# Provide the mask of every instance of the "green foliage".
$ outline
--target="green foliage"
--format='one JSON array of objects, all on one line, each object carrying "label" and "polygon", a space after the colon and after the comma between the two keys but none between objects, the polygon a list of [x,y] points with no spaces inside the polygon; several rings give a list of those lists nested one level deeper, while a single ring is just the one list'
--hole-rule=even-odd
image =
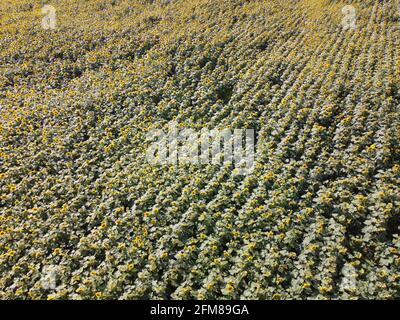
[{"label": "green foliage", "polygon": [[[400,75],[397,9],[390,1],[350,1],[357,11],[357,29],[344,31],[341,25],[343,1],[192,0],[150,1],[47,1],[57,9],[57,30],[42,30],[39,6],[28,0],[1,1],[0,34],[0,272],[0,299],[51,299],[400,299]],[[253,128],[257,130],[256,165],[251,176],[234,176],[230,166],[152,166],[145,159],[147,130],[166,127],[171,120],[190,128]]]}]

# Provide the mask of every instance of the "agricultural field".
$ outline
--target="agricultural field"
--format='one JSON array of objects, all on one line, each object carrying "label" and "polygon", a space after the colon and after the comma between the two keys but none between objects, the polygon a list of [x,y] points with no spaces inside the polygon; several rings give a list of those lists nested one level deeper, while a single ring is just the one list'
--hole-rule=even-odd
[{"label": "agricultural field", "polygon": [[[0,0],[0,299],[400,299],[400,1],[365,0],[135,0]],[[148,151],[154,142],[148,135],[155,130],[169,131],[171,124],[197,132],[204,130],[245,129],[254,131],[254,163],[250,170],[239,174],[233,162],[148,162]]]}]

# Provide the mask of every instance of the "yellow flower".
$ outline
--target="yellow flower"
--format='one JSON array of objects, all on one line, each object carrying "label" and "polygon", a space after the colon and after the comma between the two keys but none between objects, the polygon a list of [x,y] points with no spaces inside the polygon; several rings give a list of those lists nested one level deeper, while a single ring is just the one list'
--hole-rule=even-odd
[{"label": "yellow flower", "polygon": [[265,233],[267,237],[271,238],[271,236],[272,238],[274,234],[273,231],[269,231]]},{"label": "yellow flower", "polygon": [[309,282],[305,282],[302,287],[306,289],[307,289],[311,287],[311,284]]},{"label": "yellow flower", "polygon": [[224,291],[225,290],[228,294],[231,294],[234,290],[234,288],[232,284],[228,283],[225,287]]},{"label": "yellow flower", "polygon": [[23,294],[23,290],[21,289],[18,289],[18,291],[17,289],[15,293],[17,293],[15,294],[19,296]]},{"label": "yellow flower", "polygon": [[76,291],[78,294],[82,294],[87,290],[85,288],[81,287],[80,287],[76,289]]},{"label": "yellow flower", "polygon": [[321,286],[319,289],[320,293],[325,293],[329,292],[333,289],[332,286],[326,287],[328,286]]},{"label": "yellow flower", "polygon": [[17,252],[11,249],[9,249],[6,254],[8,257],[13,257],[16,253]]},{"label": "yellow flower", "polygon": [[354,256],[358,259],[360,259],[362,256],[363,255],[359,252],[356,252]]},{"label": "yellow flower", "polygon": [[368,151],[374,151],[376,149],[376,145],[374,144],[373,144],[368,147]]},{"label": "yellow flower", "polygon": [[269,172],[265,174],[263,178],[264,181],[267,182],[271,181],[274,178],[275,174],[271,171],[267,171]]}]

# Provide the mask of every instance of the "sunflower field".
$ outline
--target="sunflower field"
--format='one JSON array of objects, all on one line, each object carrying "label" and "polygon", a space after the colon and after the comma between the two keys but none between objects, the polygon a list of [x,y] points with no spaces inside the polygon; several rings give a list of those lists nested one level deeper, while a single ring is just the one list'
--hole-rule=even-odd
[{"label": "sunflower field", "polygon": [[[400,1],[370,0],[0,0],[0,299],[396,299],[400,297]],[[255,129],[255,167],[248,175],[236,175],[231,164],[150,164],[146,159],[149,130],[167,128],[172,121],[190,129]]]}]

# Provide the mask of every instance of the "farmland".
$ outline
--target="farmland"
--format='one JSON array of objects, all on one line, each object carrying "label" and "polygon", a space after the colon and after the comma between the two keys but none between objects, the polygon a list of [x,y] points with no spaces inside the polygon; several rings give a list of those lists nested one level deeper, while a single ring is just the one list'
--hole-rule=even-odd
[{"label": "farmland", "polygon": [[[0,299],[400,299],[400,1],[275,0],[157,0],[151,1],[101,0],[44,1],[55,9],[56,26],[43,22],[42,3],[31,0],[2,0],[0,4]],[[252,129],[255,133],[254,168],[248,174],[236,175],[232,163],[151,164],[145,157],[150,144],[147,133],[157,129],[168,130],[171,123],[199,132],[204,129]]]}]

